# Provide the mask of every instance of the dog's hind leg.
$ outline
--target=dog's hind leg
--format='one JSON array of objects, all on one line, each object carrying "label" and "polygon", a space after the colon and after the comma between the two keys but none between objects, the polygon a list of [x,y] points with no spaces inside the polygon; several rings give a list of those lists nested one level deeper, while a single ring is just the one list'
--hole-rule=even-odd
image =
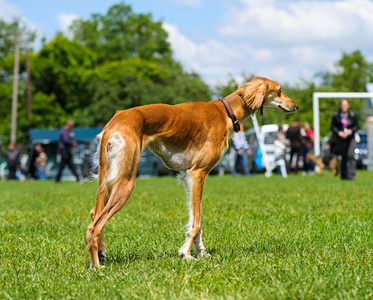
[{"label": "dog's hind leg", "polygon": [[93,223],[89,225],[87,235],[90,235],[90,241],[87,245],[87,249],[91,257],[91,267],[99,267],[98,246],[98,240],[101,233],[103,229],[111,217],[123,207],[129,198],[135,185],[135,175],[130,181],[123,179],[118,181],[113,190],[107,204],[100,214],[97,215]]},{"label": "dog's hind leg", "polygon": [[[99,167],[98,179],[98,183],[99,187],[96,196],[96,203],[94,208],[90,212],[91,222],[93,222],[97,213],[98,215],[103,210],[107,203],[110,195],[109,193],[108,186],[105,179],[107,176],[107,156],[103,154],[100,158],[100,153],[105,153],[105,144],[107,141],[105,137],[105,143],[101,143],[103,135],[103,132],[97,136],[97,142],[98,142],[96,155],[95,158],[95,163],[98,167],[100,163],[102,167]],[[99,260],[102,261],[105,259],[105,253],[106,247],[104,239],[104,235],[103,230],[99,237],[98,244],[98,252]]]},{"label": "dog's hind leg", "polygon": [[203,186],[208,173],[201,170],[195,171],[187,171],[183,173],[180,177],[185,187],[188,199],[189,206],[189,221],[188,225],[187,238],[183,246],[179,249],[179,254],[186,259],[192,259],[190,252],[192,246],[195,245],[196,249],[197,256],[208,256],[202,242],[201,210],[201,205]]},{"label": "dog's hind leg", "polygon": [[[116,139],[114,139],[112,144],[108,144],[108,158],[109,164],[108,173],[105,179],[107,184],[110,188],[110,196],[106,204],[100,212],[96,211],[94,220],[88,227],[85,240],[87,246],[87,250],[91,258],[91,267],[99,267],[99,242],[103,229],[110,218],[125,205],[134,188],[140,152],[140,143],[130,143],[124,147],[124,140],[122,145],[120,140],[116,140],[120,145],[119,149],[115,147]],[[125,147],[125,157],[124,156],[124,150]]]},{"label": "dog's hind leg", "polygon": [[[100,214],[106,205],[110,196],[105,182],[99,182],[99,188],[96,197],[96,204],[94,208],[92,209],[90,213],[91,217],[91,222],[93,222],[97,214]],[[99,237],[98,242],[98,256],[100,261],[104,261],[106,256],[105,251],[106,253],[106,245],[104,239],[104,231],[102,231]]]}]

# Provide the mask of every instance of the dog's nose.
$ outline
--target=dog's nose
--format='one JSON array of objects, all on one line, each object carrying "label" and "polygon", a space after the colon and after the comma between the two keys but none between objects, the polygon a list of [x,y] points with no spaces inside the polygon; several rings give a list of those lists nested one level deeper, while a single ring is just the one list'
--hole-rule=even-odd
[{"label": "dog's nose", "polygon": [[297,105],[295,105],[295,110],[298,110],[299,108],[299,106]]}]

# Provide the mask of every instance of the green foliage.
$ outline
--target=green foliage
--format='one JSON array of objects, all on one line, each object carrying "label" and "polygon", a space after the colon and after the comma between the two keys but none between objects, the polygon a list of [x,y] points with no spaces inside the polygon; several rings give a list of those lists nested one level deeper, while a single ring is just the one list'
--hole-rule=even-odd
[{"label": "green foliage", "polygon": [[352,183],[328,176],[290,176],[285,180],[280,175],[266,178],[262,175],[250,177],[208,177],[204,188],[202,221],[204,243],[212,258],[187,262],[178,257],[177,251],[185,240],[185,225],[188,220],[184,188],[177,184],[175,178],[139,179],[129,202],[105,225],[105,237],[107,248],[105,267],[98,270],[88,270],[89,257],[85,249],[83,238],[90,220],[89,212],[95,203],[96,181],[80,185],[74,182],[64,182],[58,186],[53,182],[0,182],[1,195],[0,200],[0,298],[17,299],[57,298],[63,299],[286,299],[370,299],[373,295],[373,233],[371,201],[371,185],[373,173],[360,171]]},{"label": "green foliage", "polygon": [[[218,84],[215,89],[215,93],[219,96],[218,97],[224,96],[223,97],[227,96],[232,93],[238,89],[239,85],[232,75],[229,75],[227,82],[228,83],[221,84],[223,83]],[[246,82],[251,80],[254,76],[255,75],[247,75],[249,76],[244,76],[245,79],[243,80]]]},{"label": "green foliage", "polygon": [[30,49],[30,45],[34,40],[37,34],[33,31],[28,29],[24,23],[20,20],[16,19],[9,23],[5,22],[4,20],[0,19],[0,66],[3,67],[4,61],[8,59],[9,56],[13,55],[15,47],[15,37],[18,31],[20,35],[20,48],[21,52],[26,49]]},{"label": "green foliage", "polygon": [[41,92],[36,92],[33,96],[33,115],[32,121],[33,127],[38,128],[58,128],[69,118],[65,111],[57,102],[54,95],[47,95]]},{"label": "green foliage", "polygon": [[71,41],[59,33],[55,38],[47,44],[43,46],[39,53],[33,57],[31,66],[33,83],[35,91],[41,92],[49,96],[53,96],[55,100],[55,105],[62,107],[67,114],[71,114],[74,110],[87,104],[88,100],[88,96],[85,88],[88,71],[94,67],[95,56],[87,49],[75,41]]},{"label": "green foliage", "polygon": [[170,60],[171,51],[169,43],[167,41],[167,33],[162,27],[162,23],[152,21],[151,14],[134,14],[130,6],[122,3],[111,7],[106,15],[97,14],[93,14],[89,20],[82,19],[74,21],[71,29],[77,41],[97,54],[98,62],[101,63],[108,61],[127,59],[133,57],[138,57],[150,60]]},{"label": "green foliage", "polygon": [[118,84],[121,75],[125,74],[132,75],[137,75],[145,79],[149,79],[155,83],[166,83],[170,76],[170,70],[165,66],[161,64],[156,62],[143,59],[139,57],[134,57],[136,58],[125,59],[117,61],[108,62],[104,64],[99,66],[95,69],[95,73],[103,80],[109,81],[114,84]]},{"label": "green foliage", "polygon": [[357,50],[350,53],[342,52],[342,58],[335,63],[336,73],[325,72],[321,72],[319,75],[323,81],[321,87],[329,91],[348,92],[361,92],[365,91],[365,86],[367,82],[373,81],[373,63],[368,63],[359,50]]},{"label": "green foliage", "polygon": [[[194,74],[187,74],[183,72],[180,64],[172,60],[166,32],[161,28],[161,23],[151,21],[151,15],[141,15],[134,14],[129,6],[119,4],[109,9],[107,15],[94,14],[89,20],[77,20],[72,27],[75,38],[72,42],[61,34],[42,48],[33,61],[33,79],[35,90],[49,97],[49,101],[62,110],[61,116],[73,116],[78,126],[92,126],[105,124],[117,110],[130,108],[135,106],[161,102],[173,104],[183,102],[192,97],[196,101],[209,99],[209,88]],[[56,121],[49,120],[48,127]]]},{"label": "green foliage", "polygon": [[[178,104],[193,99],[192,101],[205,101],[210,100],[210,93],[208,87],[200,79],[197,75],[192,75],[175,72],[168,70],[164,73],[158,73],[154,81],[155,73],[151,72],[141,77],[138,72],[130,73],[115,72],[116,65],[114,69],[110,69],[114,72],[105,72],[109,69],[104,67],[104,72],[100,72],[101,68],[91,77],[87,85],[88,91],[92,95],[90,103],[85,107],[74,112],[74,118],[79,126],[103,125],[107,123],[117,110],[123,110],[137,106],[157,103]],[[159,80],[163,75],[168,76],[167,80]],[[106,75],[111,73],[111,77]]]}]

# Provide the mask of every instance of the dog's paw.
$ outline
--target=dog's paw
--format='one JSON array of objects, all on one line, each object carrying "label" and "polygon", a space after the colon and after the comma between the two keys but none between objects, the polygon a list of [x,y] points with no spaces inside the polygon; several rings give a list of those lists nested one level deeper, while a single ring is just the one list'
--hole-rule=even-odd
[{"label": "dog's paw", "polygon": [[187,254],[189,255],[184,255],[180,256],[183,257],[181,258],[187,261],[193,261],[197,259],[192,256],[193,255]]},{"label": "dog's paw", "polygon": [[95,270],[96,271],[100,269],[105,268],[105,266],[103,265],[94,266],[91,264],[89,268],[89,270]]},{"label": "dog's paw", "polygon": [[205,249],[202,250],[198,252],[200,253],[197,253],[197,257],[200,258],[207,258],[211,257],[211,254],[207,253],[205,250]]}]

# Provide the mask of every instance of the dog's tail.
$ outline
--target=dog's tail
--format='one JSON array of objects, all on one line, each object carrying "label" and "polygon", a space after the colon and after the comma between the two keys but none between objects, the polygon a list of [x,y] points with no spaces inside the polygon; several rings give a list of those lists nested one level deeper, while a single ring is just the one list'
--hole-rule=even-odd
[{"label": "dog's tail", "polygon": [[118,132],[112,133],[104,131],[97,136],[97,150],[93,158],[93,164],[95,169],[98,169],[98,174],[94,176],[98,179],[98,191],[96,197],[96,207],[91,212],[91,216],[93,220],[95,214],[99,213],[105,207],[110,196],[112,186],[119,176],[120,166],[124,156],[125,144],[124,140]]},{"label": "dog's tail", "polygon": [[89,179],[96,180],[98,179],[99,162],[100,152],[101,143],[102,135],[104,133],[100,133],[100,134],[96,136],[97,141],[97,145],[96,150],[91,156],[91,161],[92,163],[90,168]]}]

